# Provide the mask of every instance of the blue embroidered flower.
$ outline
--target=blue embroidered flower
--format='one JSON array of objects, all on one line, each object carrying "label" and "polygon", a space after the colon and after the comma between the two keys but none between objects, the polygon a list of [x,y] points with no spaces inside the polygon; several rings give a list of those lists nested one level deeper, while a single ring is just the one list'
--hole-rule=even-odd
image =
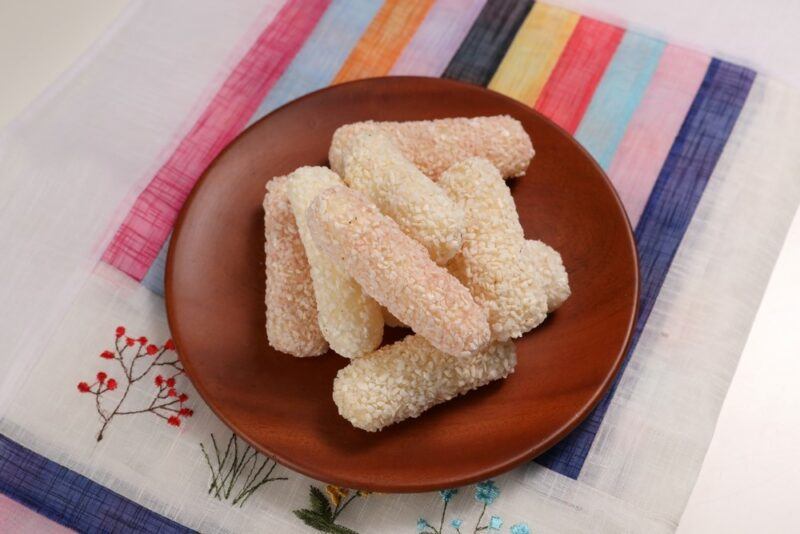
[{"label": "blue embroidered flower", "polygon": [[488,526],[489,530],[500,530],[501,527],[503,523],[502,519],[498,516],[492,516],[489,521]]},{"label": "blue embroidered flower", "polygon": [[461,519],[453,519],[450,523],[452,527],[458,530],[461,526],[463,522]]},{"label": "blue embroidered flower", "polygon": [[426,530],[429,526],[428,522],[423,518],[419,518],[416,526],[417,530],[417,532],[422,532]]},{"label": "blue embroidered flower", "polygon": [[487,480],[476,485],[475,498],[478,502],[482,502],[486,505],[491,505],[500,494],[500,490],[492,480]]},{"label": "blue embroidered flower", "polygon": [[452,497],[456,495],[458,491],[457,489],[446,489],[444,490],[440,490],[439,493],[442,499],[445,503],[449,502],[452,498]]},{"label": "blue embroidered flower", "polygon": [[510,526],[510,530],[511,534],[532,534],[529,528],[525,523],[521,523]]}]

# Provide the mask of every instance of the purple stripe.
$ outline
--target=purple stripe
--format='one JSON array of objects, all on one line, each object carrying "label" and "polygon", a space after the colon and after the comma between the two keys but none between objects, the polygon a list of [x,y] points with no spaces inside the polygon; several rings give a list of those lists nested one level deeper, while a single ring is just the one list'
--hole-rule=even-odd
[{"label": "purple stripe", "polygon": [[0,492],[41,514],[63,525],[81,532],[135,532],[158,533],[183,533],[192,531],[50,460],[0,435]]}]

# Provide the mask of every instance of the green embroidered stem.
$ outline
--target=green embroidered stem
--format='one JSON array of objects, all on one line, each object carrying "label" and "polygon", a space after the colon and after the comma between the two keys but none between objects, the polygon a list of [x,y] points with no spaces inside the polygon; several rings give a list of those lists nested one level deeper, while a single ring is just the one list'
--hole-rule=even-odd
[{"label": "green embroidered stem", "polygon": [[213,455],[209,454],[204,444],[199,444],[211,474],[211,479],[209,484],[208,493],[219,500],[230,500],[232,505],[242,506],[258,489],[270,482],[281,480],[288,480],[287,477],[273,477],[272,475],[278,463],[268,457],[260,457],[259,453],[248,444],[243,450],[238,446],[238,437],[232,433],[223,454],[221,452],[215,437],[212,433],[211,438],[214,451]]}]

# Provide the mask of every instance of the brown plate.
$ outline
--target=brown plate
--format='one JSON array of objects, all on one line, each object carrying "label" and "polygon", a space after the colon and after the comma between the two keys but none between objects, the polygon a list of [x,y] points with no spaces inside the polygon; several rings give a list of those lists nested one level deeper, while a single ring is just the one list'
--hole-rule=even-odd
[{"label": "brown plate", "polygon": [[[347,487],[386,492],[415,492],[463,485],[501,473],[544,452],[578,424],[605,393],[623,357],[635,317],[638,287],[636,254],[630,226],[615,191],[599,167],[572,137],[535,111],[498,93],[453,81],[429,78],[391,77],[352,82],[315,92],[274,111],[244,132],[211,165],[186,202],[172,237],[166,269],[166,294],[169,323],[188,376],[211,409],[240,436],[281,463],[318,480]],[[358,430],[340,417],[331,397],[333,376],[348,361],[331,353],[321,357],[300,359],[276,352],[268,346],[265,332],[263,215],[261,206],[265,182],[303,165],[325,165],[331,136],[339,125],[362,120],[410,120],[506,114],[521,120],[537,151],[527,175],[510,183],[527,237],[541,239],[560,251],[570,276],[572,297],[540,327],[517,341],[518,367],[511,377],[437,407],[418,417],[373,434]]]}]

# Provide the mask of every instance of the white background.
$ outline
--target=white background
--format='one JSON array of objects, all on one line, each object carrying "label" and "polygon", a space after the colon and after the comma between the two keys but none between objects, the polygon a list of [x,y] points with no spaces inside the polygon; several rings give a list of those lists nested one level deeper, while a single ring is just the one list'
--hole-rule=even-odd
[{"label": "white background", "polygon": [[[800,448],[800,331],[796,303],[800,301],[800,218],[796,217],[772,278],[720,416],[719,422],[699,479],[679,527],[680,534],[715,532],[795,532],[800,530],[800,464],[797,453]],[[800,38],[795,26],[800,17],[800,0],[670,0],[548,0],[553,3],[744,64],[800,88]],[[62,73],[99,36],[127,3],[122,0],[0,0],[0,127],[6,124]]]}]

